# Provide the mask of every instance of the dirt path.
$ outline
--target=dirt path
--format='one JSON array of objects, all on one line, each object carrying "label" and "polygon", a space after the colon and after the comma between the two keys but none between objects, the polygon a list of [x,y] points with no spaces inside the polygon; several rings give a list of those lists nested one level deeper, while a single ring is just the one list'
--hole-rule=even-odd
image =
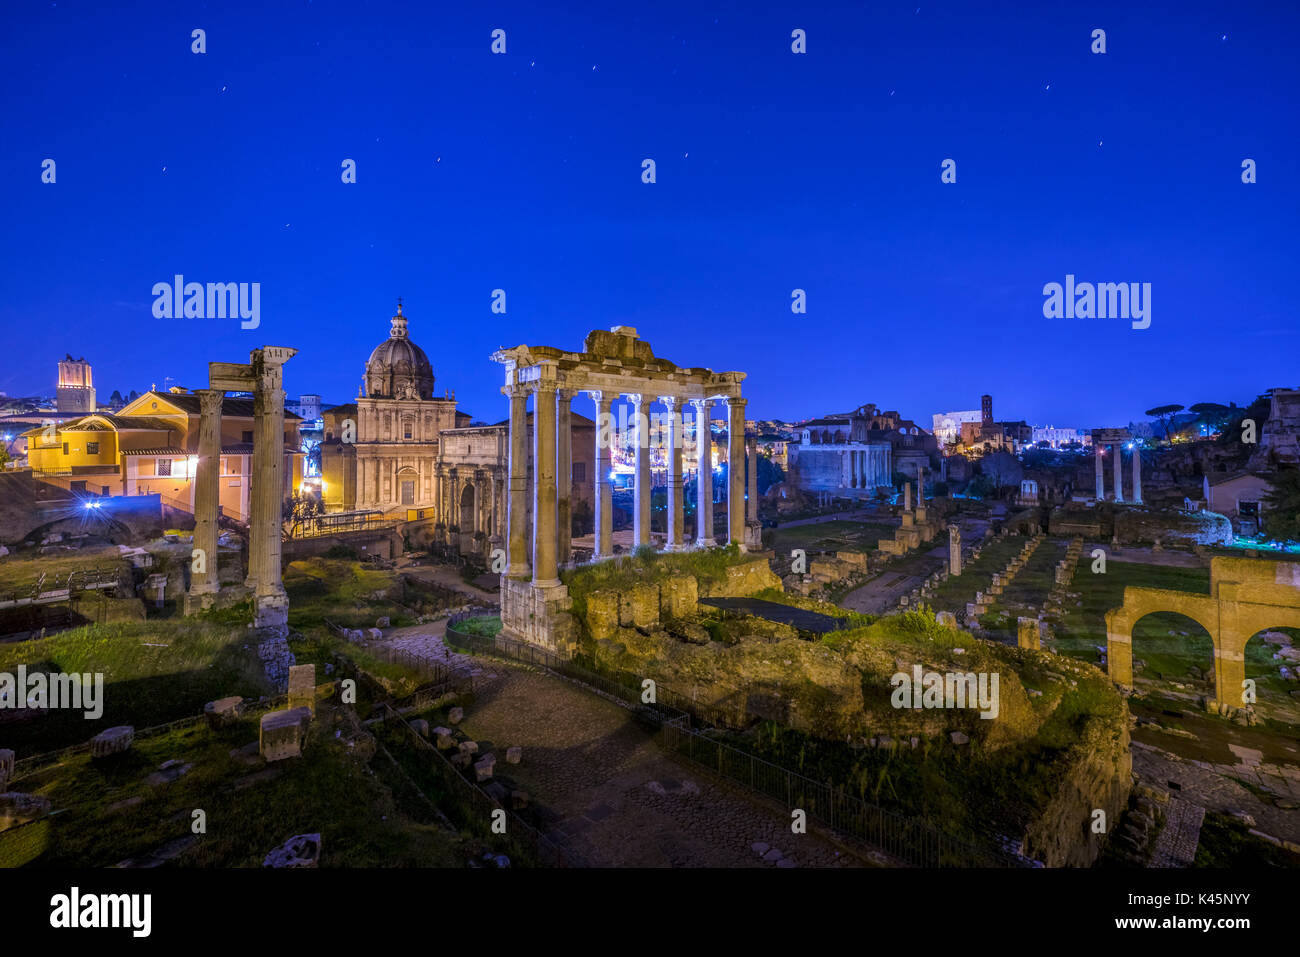
[{"label": "dirt path", "polygon": [[596,867],[814,867],[863,866],[864,862],[817,833],[792,834],[789,812],[667,755],[626,710],[560,678],[494,660],[490,666],[495,678],[485,677],[460,727],[503,757],[506,747],[518,745],[524,750],[522,764],[497,767],[530,795],[549,821],[545,833]]}]

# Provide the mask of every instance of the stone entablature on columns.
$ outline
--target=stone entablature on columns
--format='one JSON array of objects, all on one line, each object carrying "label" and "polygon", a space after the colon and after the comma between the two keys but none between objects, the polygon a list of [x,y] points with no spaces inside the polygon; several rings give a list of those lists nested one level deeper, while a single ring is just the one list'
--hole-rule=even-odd
[{"label": "stone entablature on columns", "polygon": [[1095,501],[1100,502],[1108,500],[1104,489],[1104,448],[1111,445],[1111,452],[1114,457],[1113,468],[1114,488],[1110,500],[1123,504],[1122,477],[1122,449],[1124,444],[1131,440],[1131,433],[1125,428],[1100,428],[1091,431],[1094,448],[1096,489]]},{"label": "stone entablature on columns", "polygon": [[[745,374],[679,366],[658,358],[629,326],[590,332],[580,353],[548,347],[522,345],[495,353],[492,358],[506,367],[503,393],[511,397],[511,506],[508,524],[511,569],[502,580],[503,633],[571,655],[573,632],[567,588],[558,581],[554,558],[561,543],[556,514],[557,393],[583,391],[597,404],[595,467],[595,555],[600,558],[612,554],[612,512],[609,483],[610,443],[617,441],[610,414],[613,400],[620,396],[634,398],[638,412],[649,413],[650,402],[657,398],[675,414],[687,404],[721,400],[732,403],[732,415],[740,415],[738,430],[733,428],[729,490],[730,540],[743,545],[745,519],[743,477],[743,401],[739,390]],[[534,393],[534,460],[533,581],[524,582],[526,566],[515,559],[528,535],[516,499],[526,503],[528,469],[515,467],[516,451],[526,455],[526,421],[523,402]],[[650,505],[649,430],[638,430],[637,485],[634,537],[638,543],[650,544]],[[681,427],[675,424],[669,469],[670,502],[669,543],[674,546],[683,539],[680,457]],[[707,418],[703,445],[708,448]],[[710,474],[700,484],[711,487]]]},{"label": "stone entablature on columns", "polygon": [[[200,439],[202,443],[205,424],[209,433],[215,428],[219,443],[220,401],[224,391],[252,391],[254,399],[254,433],[249,524],[249,568],[245,584],[254,590],[254,627],[283,636],[288,634],[287,617],[288,601],[281,579],[282,507],[285,489],[283,364],[298,353],[295,348],[267,346],[251,351],[249,364],[209,363],[209,393],[201,396],[202,421]],[[219,444],[215,453],[199,457],[196,492],[215,484],[220,465]],[[210,506],[204,493],[202,505],[205,537],[208,517],[215,528],[215,498]],[[196,496],[196,548],[198,543],[200,502]],[[215,574],[216,555],[214,542],[211,557]],[[208,435],[208,449],[215,444]]]}]

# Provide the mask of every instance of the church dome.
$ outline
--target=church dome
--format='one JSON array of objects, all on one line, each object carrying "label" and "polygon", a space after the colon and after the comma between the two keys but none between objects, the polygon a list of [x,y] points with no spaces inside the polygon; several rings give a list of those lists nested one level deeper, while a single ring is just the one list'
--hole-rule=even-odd
[{"label": "church dome", "polygon": [[433,397],[434,377],[430,362],[423,350],[408,338],[407,319],[402,312],[402,306],[399,299],[397,314],[393,316],[389,338],[375,347],[367,362],[364,382],[365,396],[373,398],[412,398],[429,399]]}]

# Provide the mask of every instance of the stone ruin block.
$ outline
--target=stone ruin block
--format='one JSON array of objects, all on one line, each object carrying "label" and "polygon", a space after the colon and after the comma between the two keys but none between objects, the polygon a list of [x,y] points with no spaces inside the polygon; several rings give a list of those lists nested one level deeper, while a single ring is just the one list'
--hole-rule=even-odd
[{"label": "stone ruin block", "polygon": [[936,621],[942,626],[955,629],[957,626],[957,620],[953,613],[946,611],[940,611],[936,613]]},{"label": "stone ruin block", "polygon": [[428,739],[430,734],[430,728],[428,722],[423,719],[416,719],[410,722],[412,729],[424,739]]},{"label": "stone ruin block", "polygon": [[219,729],[236,723],[239,719],[242,709],[243,698],[237,696],[231,696],[206,703],[204,710],[204,715],[207,725],[213,729]]},{"label": "stone ruin block", "polygon": [[314,717],[315,714],[315,699],[316,685],[314,664],[290,666],[288,670],[288,709],[306,707]]},{"label": "stone ruin block", "polygon": [[18,792],[0,793],[0,831],[41,818],[50,812],[52,805],[50,799],[42,796]]},{"label": "stone ruin block", "polygon": [[522,757],[522,748],[518,746],[507,747],[506,757],[507,763],[514,765],[520,764]]},{"label": "stone ruin block", "polygon": [[102,758],[125,752],[130,749],[134,738],[134,726],[118,726],[105,730],[90,740],[90,750],[92,758]]},{"label": "stone ruin block", "polygon": [[436,745],[439,750],[448,750],[457,746],[452,729],[440,726],[433,729],[433,734],[436,738]]},{"label": "stone ruin block", "polygon": [[383,636],[381,630],[377,628],[371,628],[367,630],[368,639],[373,640],[382,640]]},{"label": "stone ruin block", "polygon": [[300,756],[304,729],[302,709],[269,712],[261,717],[259,739],[259,752],[268,762],[272,762]]},{"label": "stone ruin block", "polygon": [[315,868],[318,864],[322,847],[321,833],[296,835],[266,855],[263,866],[273,868]]},{"label": "stone ruin block", "polygon": [[1017,643],[1020,648],[1041,649],[1040,632],[1040,624],[1037,619],[1025,617],[1019,617],[1018,622]]},{"label": "stone ruin block", "polygon": [[952,743],[959,746],[969,743],[969,736],[960,731],[953,731],[950,736]]},{"label": "stone ruin block", "polygon": [[377,628],[382,629],[390,627],[390,618],[386,616],[381,616],[376,619],[375,626]]},{"label": "stone ruin block", "polygon": [[496,760],[494,754],[488,753],[474,764],[474,768],[477,782],[482,782],[489,780],[493,777],[495,764]]},{"label": "stone ruin block", "polygon": [[967,622],[973,622],[979,617],[980,611],[980,606],[976,603],[966,603],[966,609],[965,618]]},{"label": "stone ruin block", "polygon": [[464,714],[463,708],[459,707],[452,707],[448,714],[448,720],[453,726],[458,724],[463,720]]},{"label": "stone ruin block", "polygon": [[458,746],[461,753],[467,755],[473,755],[478,753],[479,748],[477,742],[470,740],[460,742]]}]

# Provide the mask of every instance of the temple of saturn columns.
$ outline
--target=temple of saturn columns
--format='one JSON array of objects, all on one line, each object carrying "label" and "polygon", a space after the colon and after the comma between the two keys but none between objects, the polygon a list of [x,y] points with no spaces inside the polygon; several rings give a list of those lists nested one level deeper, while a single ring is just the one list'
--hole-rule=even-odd
[{"label": "temple of saturn columns", "polygon": [[[1124,504],[1122,462],[1122,451],[1124,444],[1132,440],[1131,433],[1125,429],[1095,429],[1091,432],[1095,454],[1095,501],[1099,503],[1108,500],[1105,491],[1103,455],[1106,447],[1110,446],[1112,451],[1114,488],[1109,500]],[[1132,504],[1143,504],[1141,477],[1141,458],[1139,449],[1134,448],[1132,456],[1132,494],[1127,501]]]},{"label": "temple of saturn columns", "polygon": [[[560,517],[569,511],[557,492],[557,473],[564,475],[571,461],[569,411],[572,399],[581,391],[593,402],[597,427],[594,457],[594,560],[613,556],[611,451],[618,438],[614,434],[612,404],[624,396],[635,409],[634,545],[651,545],[651,415],[667,416],[672,426],[661,431],[668,465],[666,549],[689,548],[684,526],[683,475],[684,415],[694,418],[700,476],[711,476],[713,465],[709,423],[714,402],[727,408],[728,450],[728,467],[726,541],[743,549],[759,545],[756,470],[751,464],[746,495],[745,454],[756,456],[756,447],[745,439],[745,404],[740,390],[745,373],[681,367],[657,357],[632,327],[617,326],[609,331],[597,330],[587,335],[582,352],[523,345],[497,352],[492,358],[506,366],[503,392],[510,400],[507,514],[508,564],[501,579],[502,633],[570,657],[574,652],[576,635],[567,588],[558,577],[559,565],[570,557],[561,553]],[[698,482],[696,547],[714,546],[712,479]],[[527,403],[531,394],[534,404],[532,499],[533,528],[528,529],[529,481]],[[650,413],[654,402],[660,403],[665,412]]]},{"label": "temple of saturn columns", "polygon": [[254,626],[286,636],[288,602],[281,578],[282,508],[285,481],[283,364],[296,354],[297,349],[267,346],[251,351],[249,364],[209,363],[209,389],[200,390],[200,429],[195,484],[195,511],[194,554],[202,557],[202,571],[193,571],[186,603],[187,611],[212,606],[219,589],[217,544],[222,401],[226,391],[252,391],[254,404],[254,432],[249,531],[249,570],[244,584],[254,591]]}]

